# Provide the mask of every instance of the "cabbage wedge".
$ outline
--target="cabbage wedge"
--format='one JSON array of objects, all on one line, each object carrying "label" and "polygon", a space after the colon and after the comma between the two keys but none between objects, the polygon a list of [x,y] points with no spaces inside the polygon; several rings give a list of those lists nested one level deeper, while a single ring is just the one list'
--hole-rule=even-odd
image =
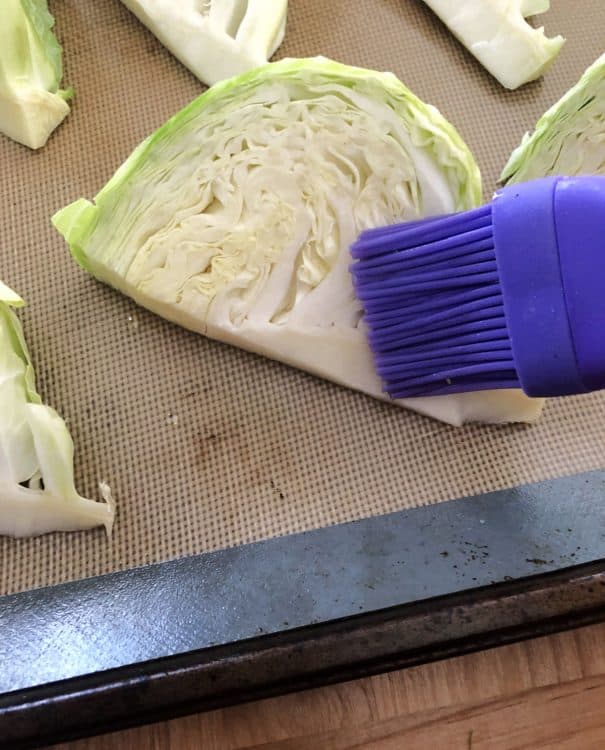
[{"label": "cabbage wedge", "polygon": [[[89,272],[165,318],[202,334],[267,356],[378,398],[385,398],[366,338],[361,306],[355,296],[349,271],[349,247],[361,230],[398,221],[470,208],[481,200],[480,175],[472,155],[456,131],[435,108],[420,101],[394,75],[350,67],[320,58],[281,61],[212,87],[141,144],[91,203],[83,198],[55,214],[52,221],[66,239],[76,260]],[[513,390],[415,399],[396,402],[455,425],[468,420],[529,422],[539,416],[540,404]]]},{"label": "cabbage wedge", "polygon": [[546,38],[543,28],[535,29],[527,23],[526,18],[547,11],[550,6],[550,0],[424,0],[456,37],[475,57],[505,88],[514,89],[541,76],[553,62],[565,41],[561,36]]},{"label": "cabbage wedge", "polygon": [[525,181],[544,176],[555,175],[574,176],[584,174],[605,174],[605,53],[587,69],[578,82],[540,118],[532,134],[526,133],[520,145],[515,149],[503,171],[500,180],[512,183]]},{"label": "cabbage wedge", "polygon": [[35,387],[34,372],[20,323],[12,308],[23,306],[22,299],[0,281],[0,534],[18,537],[37,535],[53,531],[70,531],[103,525],[109,534],[112,528],[114,513],[109,489],[106,484],[101,484],[101,492],[106,502],[95,502],[81,497],[75,489],[73,471],[73,444],[65,423],[51,407],[43,405]]},{"label": "cabbage wedge", "polygon": [[209,85],[255,68],[267,62],[283,41],[285,34],[288,0],[177,0],[121,0],[129,9],[202,83]]},{"label": "cabbage wedge", "polygon": [[62,50],[52,31],[54,20],[48,10],[46,0],[3,0],[0,12],[0,132],[30,148],[37,149],[45,145],[50,135],[70,111],[67,101],[72,95],[72,90],[62,90],[60,86],[62,75]]}]

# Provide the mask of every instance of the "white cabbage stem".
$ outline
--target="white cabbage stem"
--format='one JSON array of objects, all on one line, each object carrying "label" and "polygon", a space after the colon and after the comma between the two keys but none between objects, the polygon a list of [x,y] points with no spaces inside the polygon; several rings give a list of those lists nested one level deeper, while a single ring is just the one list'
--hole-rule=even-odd
[{"label": "white cabbage stem", "polygon": [[543,28],[535,29],[526,22],[525,18],[548,11],[551,0],[425,0],[426,4],[435,12],[457,38],[505,88],[515,89],[542,76],[554,61],[565,41],[562,36],[547,38]]},{"label": "white cabbage stem", "polygon": [[267,62],[284,40],[287,14],[287,0],[177,0],[122,0],[144,25],[203,83],[210,85],[257,67]]}]

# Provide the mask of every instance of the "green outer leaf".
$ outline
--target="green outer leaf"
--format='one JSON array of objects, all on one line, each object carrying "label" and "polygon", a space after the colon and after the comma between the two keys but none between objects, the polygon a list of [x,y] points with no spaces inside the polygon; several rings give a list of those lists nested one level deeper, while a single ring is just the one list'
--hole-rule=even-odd
[{"label": "green outer leaf", "polygon": [[39,39],[41,47],[43,48],[47,58],[53,69],[55,78],[54,87],[51,89],[52,93],[57,93],[61,80],[63,74],[62,69],[62,49],[52,30],[55,22],[53,17],[48,9],[47,0],[21,0],[22,7],[27,15],[31,24]]},{"label": "green outer leaf", "polygon": [[5,320],[14,352],[21,358],[25,365],[26,369],[25,379],[28,402],[38,404],[42,403],[41,398],[36,389],[35,382],[35,375],[29,351],[25,339],[21,323],[10,307],[23,307],[25,303],[20,296],[2,282],[0,280],[0,314]]},{"label": "green outer leaf", "polygon": [[286,59],[256,69],[214,85],[171,118],[138,146],[94,199],[96,205],[85,199],[80,199],[59,211],[52,218],[52,222],[68,243],[74,257],[80,265],[92,272],[90,261],[86,253],[86,242],[94,230],[103,209],[145,163],[150,154],[166,140],[173,138],[178,130],[192,119],[198,117],[208,108],[238,97],[241,90],[274,80],[297,80],[309,73],[336,78],[341,85],[358,85],[370,80],[378,82],[387,95],[393,98],[401,109],[417,126],[423,137],[425,148],[447,141],[451,146],[451,164],[444,165],[455,174],[460,187],[455,202],[458,209],[480,204],[482,196],[481,179],[479,170],[470,151],[456,130],[436,108],[423,102],[391,73],[373,71],[343,64],[321,57],[316,58]]},{"label": "green outer leaf", "polygon": [[81,198],[56,213],[52,218],[53,224],[69,243],[70,249],[74,258],[84,269],[89,270],[84,248],[85,240],[95,226],[99,209],[86,199]]},{"label": "green outer leaf", "polygon": [[[605,53],[587,69],[576,84],[558,101],[544,113],[537,123],[533,133],[525,133],[521,143],[512,153],[500,177],[501,182],[515,183],[546,175],[540,164],[554,144],[557,153],[564,148],[566,135],[573,133],[573,120],[584,109],[601,106],[605,114]],[[600,86],[602,88],[601,99],[597,98],[590,102],[591,90]],[[605,138],[605,126],[602,137]]]}]

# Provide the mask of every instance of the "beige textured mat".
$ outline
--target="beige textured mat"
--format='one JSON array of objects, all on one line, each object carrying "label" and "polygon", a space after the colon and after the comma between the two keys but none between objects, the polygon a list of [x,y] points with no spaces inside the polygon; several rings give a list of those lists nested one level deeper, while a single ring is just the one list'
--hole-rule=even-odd
[{"label": "beige textured mat", "polygon": [[[0,593],[26,589],[340,522],[604,465],[605,427],[603,394],[551,402],[539,426],[452,428],[375,401],[275,363],[186,332],[151,315],[79,270],[49,222],[49,215],[78,196],[93,196],[141,139],[202,90],[199,83],[115,0],[50,0],[65,51],[66,82],[78,92],[73,111],[42,152],[34,153],[0,137],[0,276],[29,301],[23,319],[44,397],[67,418],[75,442],[78,487],[94,497],[99,479],[109,480],[119,505],[114,537],[109,544],[102,531],[18,541],[0,538]],[[477,156],[488,192],[520,136],[605,48],[605,5],[602,0],[553,0],[554,9],[542,18],[550,34],[563,33],[569,40],[547,78],[518,92],[505,92],[446,31],[421,3],[413,0],[291,0],[287,39],[277,56],[325,55],[352,64],[395,71],[418,96],[436,105],[456,125]]]}]

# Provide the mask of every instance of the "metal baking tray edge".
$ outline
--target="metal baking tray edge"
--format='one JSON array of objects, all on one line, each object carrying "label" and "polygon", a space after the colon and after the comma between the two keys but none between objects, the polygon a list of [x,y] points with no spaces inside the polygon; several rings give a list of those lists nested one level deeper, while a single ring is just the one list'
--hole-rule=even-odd
[{"label": "metal baking tray edge", "polygon": [[511,642],[605,619],[605,469],[377,517],[8,596],[0,597],[0,747],[17,750],[375,673]]}]

